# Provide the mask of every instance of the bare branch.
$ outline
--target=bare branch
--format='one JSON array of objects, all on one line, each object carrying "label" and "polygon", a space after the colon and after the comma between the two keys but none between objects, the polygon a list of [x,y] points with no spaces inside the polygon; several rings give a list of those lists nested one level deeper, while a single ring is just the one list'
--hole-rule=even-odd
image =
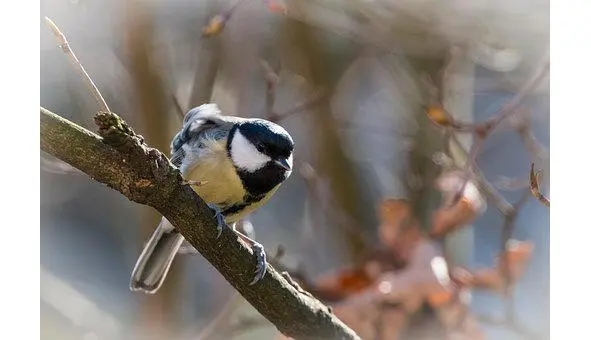
[{"label": "bare branch", "polygon": [[[511,209],[511,205],[494,187],[486,178],[483,173],[478,167],[474,167],[472,171],[479,186],[479,187],[495,205],[500,212],[504,215],[508,213]],[[452,133],[450,136],[452,142],[454,142],[455,146],[464,153],[465,156],[468,156],[468,153],[458,139],[456,135]]]},{"label": "bare branch", "polygon": [[70,46],[65,36],[53,21],[47,17],[45,17],[46,22],[49,27],[52,31],[55,36],[60,48],[64,51],[78,71],[88,87],[90,91],[97,101],[99,106],[102,111],[111,112],[106,102],[97,87],[92,80],[80,62],[77,58]]},{"label": "bare branch", "polygon": [[427,115],[432,121],[443,128],[450,129],[456,132],[465,132],[479,135],[484,139],[507,118],[517,113],[519,107],[527,96],[534,92],[540,84],[546,77],[549,71],[549,50],[541,61],[537,69],[528,80],[511,100],[505,104],[494,114],[492,118],[480,123],[472,123],[462,122],[454,119],[452,115],[444,110],[440,105],[430,105],[427,109]]},{"label": "bare branch", "polygon": [[281,113],[274,113],[268,117],[268,120],[275,122],[282,120],[290,116],[306,110],[311,108],[320,103],[326,96],[326,92],[321,88],[312,98],[300,104],[285,112]]},{"label": "bare branch", "polygon": [[522,196],[512,207],[511,211],[505,215],[502,231],[501,244],[501,253],[499,261],[499,268],[503,276],[505,284],[505,295],[508,297],[514,281],[510,272],[508,256],[508,252],[510,245],[510,240],[513,234],[515,227],[515,221],[522,206],[526,203],[528,198],[530,197],[527,189]]},{"label": "bare branch", "polygon": [[498,111],[494,118],[489,121],[489,132],[495,128],[505,119],[513,114],[527,96],[534,92],[541,83],[546,77],[549,71],[550,55],[549,49],[548,48],[546,54],[542,59],[538,68],[523,86],[517,94],[506,104]]},{"label": "bare branch", "polygon": [[279,79],[278,72],[276,72],[266,60],[261,60],[261,65],[265,71],[266,89],[266,99],[265,114],[269,117],[274,115],[273,110],[276,98],[276,92],[277,86]]},{"label": "bare branch", "polygon": [[527,150],[534,159],[539,159],[544,163],[548,162],[549,158],[549,153],[547,149],[536,139],[530,127],[526,128],[518,129],[517,131],[519,135]]},{"label": "bare branch", "polygon": [[141,137],[114,113],[101,112],[94,117],[99,129],[99,136],[41,107],[41,149],[46,152],[74,166],[96,180],[120,192],[132,201],[153,207],[172,223],[191,245],[222,274],[231,285],[283,334],[298,339],[317,339],[321,338],[360,339],[357,335],[345,325],[320,301],[299,292],[290,284],[271,266],[267,265],[267,274],[255,285],[249,285],[256,265],[251,250],[243,244],[226,225],[218,239],[217,235],[215,214],[199,196],[187,185],[183,185],[180,173],[161,152],[146,145]]}]

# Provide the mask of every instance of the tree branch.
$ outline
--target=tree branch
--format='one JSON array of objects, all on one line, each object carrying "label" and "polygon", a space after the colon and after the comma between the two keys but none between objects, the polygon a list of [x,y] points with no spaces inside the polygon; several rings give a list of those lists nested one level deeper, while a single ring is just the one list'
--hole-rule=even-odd
[{"label": "tree branch", "polygon": [[317,300],[299,292],[269,265],[266,276],[254,286],[249,285],[255,270],[255,260],[250,250],[238,240],[237,236],[226,226],[218,240],[214,214],[200,197],[187,185],[183,185],[180,173],[161,152],[146,145],[140,136],[115,114],[102,112],[95,116],[95,121],[99,127],[99,136],[45,109],[41,107],[41,149],[81,170],[94,179],[120,192],[132,201],[153,207],[171,222],[177,229],[225,278],[256,309],[285,335],[298,339],[360,339],[357,335],[339,320],[327,307]]},{"label": "tree branch", "polygon": [[45,17],[46,22],[53,33],[55,37],[59,44],[59,46],[68,57],[79,73],[97,102],[103,111],[110,111],[108,106],[102,95],[95,84],[90,77],[74,53],[69,44],[65,36],[53,21],[47,17]]}]

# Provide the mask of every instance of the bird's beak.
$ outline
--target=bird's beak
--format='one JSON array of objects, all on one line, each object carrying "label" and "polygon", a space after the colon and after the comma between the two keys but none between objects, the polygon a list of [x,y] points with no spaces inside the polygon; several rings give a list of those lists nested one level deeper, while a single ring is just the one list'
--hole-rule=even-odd
[{"label": "bird's beak", "polygon": [[291,167],[287,160],[285,158],[282,158],[274,160],[275,163],[287,171],[290,171],[291,169]]}]

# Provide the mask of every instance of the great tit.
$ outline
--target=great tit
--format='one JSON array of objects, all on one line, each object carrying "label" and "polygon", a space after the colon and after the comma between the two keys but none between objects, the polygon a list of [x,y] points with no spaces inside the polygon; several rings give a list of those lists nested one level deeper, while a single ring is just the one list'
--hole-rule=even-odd
[{"label": "great tit", "polygon": [[[292,172],[294,143],[288,132],[279,125],[263,119],[248,119],[222,115],[216,104],[204,104],[190,110],[184,117],[183,126],[173,139],[171,145],[172,152],[171,162],[178,167],[184,179],[209,206],[216,211],[218,219],[218,236],[224,222],[228,223],[241,239],[250,244],[257,259],[257,267],[253,284],[265,275],[265,249],[257,242],[238,232],[235,228],[235,222],[245,217],[267,202]],[[163,217],[141,253],[131,275],[130,290],[154,294],[161,287],[175,256],[185,241],[183,236]]]}]

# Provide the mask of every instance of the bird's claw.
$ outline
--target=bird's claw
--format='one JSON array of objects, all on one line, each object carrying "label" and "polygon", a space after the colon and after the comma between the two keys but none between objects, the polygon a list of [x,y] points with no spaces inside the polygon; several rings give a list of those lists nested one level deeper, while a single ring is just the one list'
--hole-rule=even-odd
[{"label": "bird's claw", "polygon": [[266,273],[266,254],[263,246],[258,243],[254,243],[252,246],[253,253],[257,261],[254,279],[248,285],[253,285],[262,279]]},{"label": "bird's claw", "polygon": [[221,211],[216,205],[212,204],[207,204],[210,209],[214,210],[216,219],[217,219],[217,229],[218,233],[217,234],[216,239],[220,237],[222,230],[223,227],[226,223]]}]

